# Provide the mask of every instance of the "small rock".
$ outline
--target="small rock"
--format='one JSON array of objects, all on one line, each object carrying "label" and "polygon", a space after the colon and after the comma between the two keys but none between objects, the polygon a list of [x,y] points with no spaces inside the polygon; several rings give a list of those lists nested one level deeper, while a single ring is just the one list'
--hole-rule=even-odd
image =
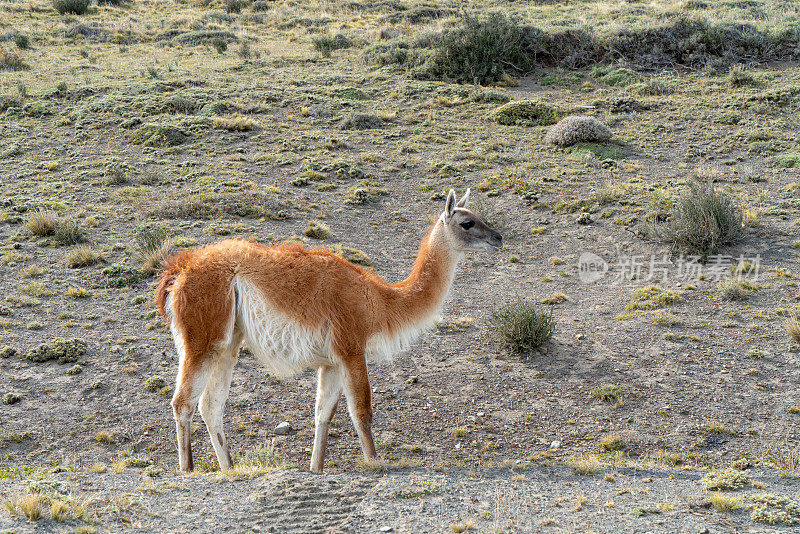
[{"label": "small rock", "polygon": [[576,335],[576,340],[580,341],[584,339],[585,339],[585,335],[581,334],[577,334],[579,335]]},{"label": "small rock", "polygon": [[418,376],[415,375],[411,375],[406,381],[407,384],[414,384],[418,382]]},{"label": "small rock", "polygon": [[278,435],[285,435],[289,434],[292,430],[292,428],[289,422],[284,421],[277,425],[275,429],[275,434]]},{"label": "small rock", "polygon": [[394,530],[394,528],[390,526],[383,526],[379,528],[380,532],[393,532]]},{"label": "small rock", "polygon": [[479,412],[475,415],[477,415],[477,417],[484,417],[485,415],[485,413],[483,412]]},{"label": "small rock", "polygon": [[553,450],[560,448],[561,442],[558,440],[554,440],[550,445],[550,449]]}]

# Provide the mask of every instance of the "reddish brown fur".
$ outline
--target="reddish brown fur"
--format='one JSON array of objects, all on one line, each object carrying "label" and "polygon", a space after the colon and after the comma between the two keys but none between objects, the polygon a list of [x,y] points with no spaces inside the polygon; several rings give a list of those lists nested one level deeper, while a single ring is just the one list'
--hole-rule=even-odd
[{"label": "reddish brown fur", "polygon": [[174,320],[192,346],[187,346],[187,357],[202,357],[209,352],[213,343],[221,339],[231,314],[233,277],[238,274],[258,287],[271,304],[294,321],[318,332],[328,324],[333,328],[333,348],[341,359],[361,358],[368,339],[378,333],[392,334],[414,319],[432,312],[441,294],[447,289],[449,272],[447,252],[435,250],[425,238],[409,278],[397,284],[388,284],[371,270],[363,269],[326,250],[289,243],[268,247],[241,240],[226,240],[204,248],[184,252],[169,261],[162,274],[157,291],[156,302],[164,318],[168,317],[165,308],[168,293],[172,293]]}]

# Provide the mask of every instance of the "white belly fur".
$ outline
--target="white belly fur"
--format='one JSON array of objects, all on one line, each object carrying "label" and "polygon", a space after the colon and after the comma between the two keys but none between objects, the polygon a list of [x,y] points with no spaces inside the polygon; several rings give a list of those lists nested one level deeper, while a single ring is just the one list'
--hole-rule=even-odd
[{"label": "white belly fur", "polygon": [[279,312],[265,300],[257,288],[238,276],[233,282],[238,295],[237,324],[244,335],[245,341],[249,349],[264,365],[278,376],[291,376],[308,368],[330,363],[330,331],[319,333],[297,324]]}]

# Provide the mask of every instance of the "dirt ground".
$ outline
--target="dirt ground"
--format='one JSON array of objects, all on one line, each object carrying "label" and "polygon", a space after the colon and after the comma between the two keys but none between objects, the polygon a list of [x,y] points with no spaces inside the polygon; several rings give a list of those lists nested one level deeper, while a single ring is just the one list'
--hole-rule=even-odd
[{"label": "dirt ground", "polygon": [[[797,313],[800,186],[800,69],[792,63],[747,64],[752,83],[734,83],[727,71],[677,69],[638,72],[628,85],[609,85],[593,70],[538,69],[489,89],[417,79],[405,71],[364,63],[362,51],[388,27],[412,37],[456,25],[455,14],[394,24],[391,6],[272,3],[265,14],[249,3],[238,13],[199,3],[144,2],[92,8],[88,15],[58,15],[47,1],[0,2],[0,48],[21,57],[28,69],[0,71],[0,433],[1,528],[15,532],[201,530],[304,532],[337,529],[346,531],[439,532],[471,526],[479,531],[745,532],[792,528],[751,520],[753,494],[769,492],[796,500],[800,447],[800,351],[783,324]],[[505,236],[502,252],[470,254],[461,265],[437,326],[388,365],[370,367],[378,451],[387,472],[361,465],[357,437],[341,405],[330,438],[325,477],[306,474],[313,438],[314,373],[284,379],[269,376],[248,352],[241,353],[226,411],[226,432],[234,456],[251,470],[245,475],[221,476],[199,415],[193,439],[198,475],[175,475],[177,463],[170,399],[177,363],[171,336],[152,305],[156,274],[145,268],[138,240],[147,230],[162,229],[176,249],[237,237],[268,243],[290,239],[363,253],[362,263],[393,283],[408,274],[422,235],[443,208],[445,191],[473,188],[473,208]],[[689,261],[648,229],[698,176],[730,194],[745,212],[744,236],[705,264]],[[610,143],[561,150],[544,144],[547,126],[501,125],[486,118],[500,99],[534,99],[566,108],[585,107],[615,132]],[[550,303],[556,326],[554,340],[530,355],[510,354],[499,345],[486,320],[492,310],[517,298]],[[700,480],[707,472],[731,466],[751,470],[764,486],[735,491],[736,511],[715,511]],[[33,233],[29,224],[40,209],[79,226],[80,239]],[[30,350],[60,338],[85,341],[85,353],[63,360],[36,361]],[[726,300],[720,286],[743,260],[759,266],[742,300]],[[24,495],[46,495],[43,520],[30,522],[11,501]],[[311,44],[326,31],[345,33],[353,44],[326,57]],[[47,511],[54,497],[73,507],[63,524],[52,521]],[[79,245],[100,255],[92,265],[70,266]],[[527,4],[513,8],[537,21],[559,13]],[[320,240],[302,235],[312,220],[328,225],[330,236]],[[642,292],[673,295],[668,304],[638,306]],[[378,122],[373,129],[347,129],[359,112]],[[56,497],[35,487],[42,480],[67,484]],[[590,264],[608,268],[599,279],[587,283],[585,267]],[[636,92],[657,82],[670,88],[659,95]],[[758,2],[772,20],[781,2]],[[13,44],[16,31],[32,39],[28,48]],[[286,420],[294,430],[278,437],[273,429]],[[208,32],[227,32],[223,51]],[[560,8],[566,20],[577,16],[571,3]],[[594,1],[587,17],[600,17],[604,8]],[[162,137],[141,141],[152,124]]]}]

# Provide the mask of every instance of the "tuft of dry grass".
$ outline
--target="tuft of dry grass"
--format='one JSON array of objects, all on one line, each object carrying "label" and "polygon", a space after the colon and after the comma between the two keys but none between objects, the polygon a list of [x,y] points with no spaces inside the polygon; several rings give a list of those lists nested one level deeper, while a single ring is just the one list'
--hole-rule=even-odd
[{"label": "tuft of dry grass", "polygon": [[756,285],[747,281],[737,278],[730,278],[719,283],[716,291],[720,299],[727,301],[744,301],[754,293],[757,289]]},{"label": "tuft of dry grass", "polygon": [[36,210],[29,215],[27,221],[27,229],[33,234],[39,237],[49,236],[54,234],[58,221],[58,217],[55,211],[41,209],[43,210]]},{"label": "tuft of dry grass", "polygon": [[743,225],[743,215],[741,209],[730,195],[714,187],[711,183],[699,182],[691,182],[689,191],[675,203],[666,226],[665,237],[678,249],[693,254],[698,254],[704,257],[717,252],[721,247],[734,242],[741,236]]},{"label": "tuft of dry grass", "polygon": [[308,227],[302,232],[303,235],[314,239],[322,240],[331,237],[332,233],[329,227],[325,223],[321,221],[311,220]]},{"label": "tuft of dry grass", "polygon": [[50,517],[53,521],[58,522],[63,522],[66,518],[70,508],[69,504],[67,502],[59,500],[53,500],[50,504]]},{"label": "tuft of dry grass", "polygon": [[588,475],[595,474],[602,466],[601,462],[594,456],[588,455],[584,455],[584,456],[573,458],[569,461],[569,464],[572,468],[574,473],[578,475]]},{"label": "tuft of dry grass", "polygon": [[44,499],[42,495],[33,492],[31,493],[14,495],[4,502],[4,506],[12,515],[16,515],[17,510],[30,520],[33,521],[40,519],[42,512],[42,507],[44,503]]},{"label": "tuft of dry grass", "polygon": [[727,512],[734,511],[740,508],[742,497],[727,495],[719,492],[715,492],[709,495],[709,500],[714,510],[721,512]]},{"label": "tuft of dry grass", "polygon": [[229,117],[215,117],[212,122],[213,128],[222,129],[229,131],[241,132],[254,130],[259,125],[256,121],[240,114],[236,114]]},{"label": "tuft of dry grass", "polygon": [[144,226],[137,231],[135,242],[135,250],[136,256],[142,267],[142,271],[146,274],[152,274],[173,254],[175,247],[173,242],[169,236],[169,230],[163,226]]},{"label": "tuft of dry grass", "polygon": [[15,71],[27,70],[30,68],[28,64],[24,62],[21,56],[17,53],[10,50],[6,50],[0,49],[0,71],[4,70]]},{"label": "tuft of dry grass", "polygon": [[65,261],[68,267],[75,268],[90,266],[95,265],[105,260],[102,252],[98,251],[87,245],[81,245],[71,250],[67,255]]}]

